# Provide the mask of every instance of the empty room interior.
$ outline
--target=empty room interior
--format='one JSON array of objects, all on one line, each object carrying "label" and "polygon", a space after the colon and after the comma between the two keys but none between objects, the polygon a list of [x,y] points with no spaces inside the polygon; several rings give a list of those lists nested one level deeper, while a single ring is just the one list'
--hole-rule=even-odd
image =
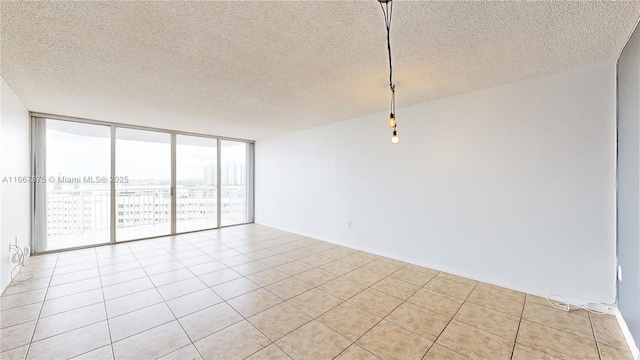
[{"label": "empty room interior", "polygon": [[418,359],[595,359],[638,360],[640,343],[640,38],[638,1],[536,2],[363,0],[359,1],[0,1],[0,235],[0,359],[207,359]]}]

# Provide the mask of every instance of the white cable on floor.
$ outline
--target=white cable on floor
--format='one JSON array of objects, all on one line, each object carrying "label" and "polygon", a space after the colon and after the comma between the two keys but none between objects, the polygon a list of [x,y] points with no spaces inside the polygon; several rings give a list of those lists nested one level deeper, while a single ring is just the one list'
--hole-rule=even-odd
[{"label": "white cable on floor", "polygon": [[16,252],[11,256],[11,261],[17,265],[12,269],[11,274],[11,281],[15,280],[16,277],[21,273],[21,269],[25,266],[25,263],[29,256],[30,252],[30,248],[28,247],[21,248],[17,245],[18,241],[17,236],[14,244],[10,244],[9,252],[14,251]]},{"label": "white cable on floor", "polygon": [[[587,302],[579,305],[570,303],[563,297],[559,295],[554,294],[547,296],[547,302],[554,307],[561,310],[568,312],[575,310],[582,309],[594,314],[608,314],[611,307],[605,304],[597,302]],[[589,305],[596,305],[604,308],[604,311],[600,311],[592,309]],[[561,299],[559,300],[555,300],[555,302],[552,301],[552,296]]]}]

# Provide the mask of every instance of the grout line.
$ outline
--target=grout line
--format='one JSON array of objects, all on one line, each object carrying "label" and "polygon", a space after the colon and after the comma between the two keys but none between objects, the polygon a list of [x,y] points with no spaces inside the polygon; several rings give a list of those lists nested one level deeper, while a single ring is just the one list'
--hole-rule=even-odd
[{"label": "grout line", "polygon": [[[24,354],[23,360],[24,359],[26,359],[28,355],[32,345],[34,336],[35,336],[35,332],[37,328],[44,305],[47,299],[46,298],[47,295],[49,290],[49,286],[47,286],[37,317],[34,326],[31,336],[27,345],[27,348]],[[56,265],[54,265],[52,275],[49,281],[49,285],[51,283],[59,257],[59,253],[56,259]]]},{"label": "grout line", "polygon": [[515,352],[515,350],[520,329],[520,327],[522,323],[523,316],[525,307],[526,307],[527,301],[529,294],[525,294],[525,299],[523,305],[518,323],[518,327],[516,331],[516,334],[513,347],[511,353],[510,359],[512,359]]},{"label": "grout line", "polygon": [[600,345],[598,341],[597,340],[596,333],[590,312],[587,312],[588,317],[594,339],[599,358],[600,359],[602,360],[601,350],[600,349]]}]

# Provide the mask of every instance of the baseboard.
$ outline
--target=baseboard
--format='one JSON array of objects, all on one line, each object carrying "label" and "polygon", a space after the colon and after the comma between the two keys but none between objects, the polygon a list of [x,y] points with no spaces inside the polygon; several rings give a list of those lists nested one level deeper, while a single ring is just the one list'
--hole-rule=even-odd
[{"label": "baseboard", "polygon": [[622,315],[618,309],[615,310],[615,315],[618,321],[620,327],[624,335],[627,342],[632,355],[634,360],[640,360],[640,351],[636,345],[635,340],[634,340],[630,331]]}]

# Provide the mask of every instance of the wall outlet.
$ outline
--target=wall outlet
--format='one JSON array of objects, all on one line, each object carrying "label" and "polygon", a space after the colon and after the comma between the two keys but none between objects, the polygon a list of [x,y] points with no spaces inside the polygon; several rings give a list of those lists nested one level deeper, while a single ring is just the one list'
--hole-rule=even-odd
[{"label": "wall outlet", "polygon": [[622,269],[621,265],[618,265],[618,267],[617,276],[619,281],[622,281]]},{"label": "wall outlet", "polygon": [[351,220],[348,220],[347,223],[347,228],[351,228]]}]

